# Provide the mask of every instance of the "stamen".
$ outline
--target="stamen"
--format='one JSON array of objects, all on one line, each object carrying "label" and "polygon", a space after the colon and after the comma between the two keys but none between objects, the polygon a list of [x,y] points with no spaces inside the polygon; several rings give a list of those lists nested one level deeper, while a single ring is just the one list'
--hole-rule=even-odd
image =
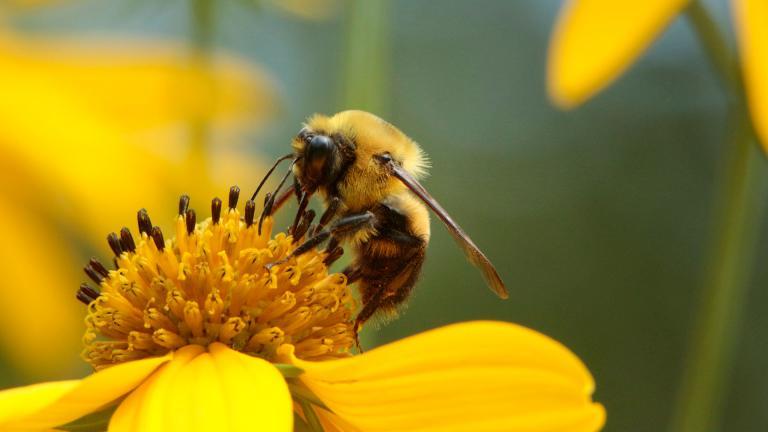
[{"label": "stamen", "polygon": [[222,207],[222,201],[218,198],[214,198],[212,201],[211,208],[212,220],[213,224],[218,224],[220,219]]},{"label": "stamen", "polygon": [[117,258],[121,255],[123,251],[120,240],[117,234],[113,232],[108,235],[107,238],[108,243],[114,254]]},{"label": "stamen", "polygon": [[136,246],[132,234],[128,228],[125,227],[121,229],[120,236],[120,242],[121,246],[124,251],[135,252]]},{"label": "stamen", "polygon": [[93,299],[89,297],[81,291],[77,291],[76,296],[77,300],[81,302],[86,305],[88,305],[95,299]]},{"label": "stamen", "polygon": [[86,266],[85,265],[84,270],[85,274],[94,282],[98,285],[102,283],[104,281],[105,277],[94,269],[90,264]]},{"label": "stamen", "polygon": [[87,305],[98,298],[100,293],[99,291],[95,289],[84,283],[80,287],[78,291],[76,296],[78,300],[79,300]]},{"label": "stamen", "polygon": [[178,208],[178,214],[182,216],[187,212],[189,205],[190,201],[190,197],[188,195],[184,194],[180,196]]},{"label": "stamen", "polygon": [[163,251],[165,248],[165,243],[162,231],[159,226],[154,226],[152,229],[151,235],[156,246],[158,250]]},{"label": "stamen", "polygon": [[230,188],[228,205],[230,210],[236,209],[239,197],[240,192],[240,188],[237,186],[233,186]]},{"label": "stamen", "polygon": [[195,230],[196,222],[196,214],[194,210],[190,209],[186,211],[186,226],[187,232],[190,236]]},{"label": "stamen", "polygon": [[97,272],[102,276],[105,278],[109,276],[109,273],[107,269],[95,258],[91,258],[89,262],[89,265]]},{"label": "stamen", "polygon": [[148,236],[150,236],[152,229],[152,224],[150,218],[146,209],[140,209],[137,215],[138,225],[140,234],[145,234]]},{"label": "stamen", "polygon": [[255,203],[253,200],[249,200],[246,202],[245,209],[245,217],[244,219],[247,227],[248,227],[252,226],[254,222],[255,212]]}]

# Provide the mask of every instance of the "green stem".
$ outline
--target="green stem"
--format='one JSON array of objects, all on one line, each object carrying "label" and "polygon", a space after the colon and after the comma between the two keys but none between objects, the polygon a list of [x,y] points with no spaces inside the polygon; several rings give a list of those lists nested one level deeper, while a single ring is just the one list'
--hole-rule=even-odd
[{"label": "green stem", "polygon": [[[343,109],[356,109],[365,110],[386,118],[388,114],[390,85],[390,60],[391,56],[389,42],[389,0],[351,0],[347,18],[348,25],[344,61],[344,84],[342,102]],[[368,348],[375,346],[376,341],[373,332],[365,331],[361,334],[362,346]]]},{"label": "green stem", "polygon": [[[191,45],[190,62],[192,68],[202,70],[203,82],[198,83],[203,87],[204,95],[212,89],[211,77],[207,74],[211,69],[211,60],[213,48],[214,28],[214,0],[190,0],[190,37]],[[206,158],[210,134],[210,126],[207,118],[200,111],[193,111],[194,115],[190,118],[189,131],[189,146],[187,156],[187,170],[194,172],[202,179],[208,179]]]},{"label": "green stem", "polygon": [[730,138],[726,148],[726,162],[722,173],[721,186],[715,205],[715,227],[705,285],[697,316],[680,389],[676,409],[673,414],[670,431],[677,432],[711,431],[720,429],[723,396],[732,366],[733,352],[737,342],[741,319],[754,262],[763,201],[762,157],[746,107],[744,89],[735,55],[728,45],[709,14],[701,4],[695,2],[688,8],[688,16],[713,65],[727,86],[732,101]]},{"label": "green stem", "polygon": [[360,109],[369,111],[385,117],[388,105],[390,64],[389,29],[389,9],[390,5],[388,0],[357,0],[350,2],[345,59],[345,72],[343,105],[345,109]]},{"label": "green stem", "polygon": [[733,51],[720,31],[715,21],[703,5],[698,1],[693,1],[686,10],[687,15],[702,46],[705,50],[713,66],[724,81],[730,94],[741,103],[744,97],[744,89],[737,55]]}]

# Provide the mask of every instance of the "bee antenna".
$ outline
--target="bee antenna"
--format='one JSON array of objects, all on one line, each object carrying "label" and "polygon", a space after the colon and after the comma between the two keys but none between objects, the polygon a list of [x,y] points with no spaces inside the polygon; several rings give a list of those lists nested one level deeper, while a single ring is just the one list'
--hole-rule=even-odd
[{"label": "bee antenna", "polygon": [[293,160],[289,166],[287,171],[279,184],[275,190],[265,204],[264,208],[260,216],[259,220],[258,229],[258,233],[261,234],[261,229],[263,221],[265,217],[271,214],[275,199],[278,195],[278,193],[285,183],[287,179],[292,173],[293,168],[296,163],[302,157],[298,157]]},{"label": "bee antenna", "polygon": [[273,165],[266,174],[259,184],[252,196],[250,200],[254,200],[265,183],[279,164],[284,161],[293,157],[295,155],[292,153],[279,158]]}]

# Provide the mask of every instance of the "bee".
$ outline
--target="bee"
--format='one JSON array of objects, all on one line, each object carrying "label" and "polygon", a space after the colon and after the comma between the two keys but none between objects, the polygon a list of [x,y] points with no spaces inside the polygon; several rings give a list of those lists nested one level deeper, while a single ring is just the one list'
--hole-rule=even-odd
[{"label": "bee", "polygon": [[[307,234],[307,239],[292,252],[291,256],[297,256],[329,240],[328,250],[333,254],[340,244],[349,244],[354,253],[353,260],[343,272],[351,285],[356,282],[361,295],[362,308],[356,318],[355,328],[358,332],[363,324],[378,312],[393,312],[406,301],[417,281],[425,259],[430,233],[429,208],[439,217],[471,263],[480,269],[489,287],[501,298],[509,297],[505,286],[492,263],[461,228],[418,181],[426,174],[427,159],[419,145],[390,123],[370,113],[350,110],[329,117],[317,114],[311,117],[292,141],[292,153],[281,158],[267,175],[283,160],[292,159],[292,166],[281,183],[280,189],[290,173],[294,176],[294,191],[300,199],[297,221],[306,208],[309,197],[317,193],[325,201],[326,209],[316,227]],[[268,196],[265,211],[270,212],[275,204],[277,192]]]}]

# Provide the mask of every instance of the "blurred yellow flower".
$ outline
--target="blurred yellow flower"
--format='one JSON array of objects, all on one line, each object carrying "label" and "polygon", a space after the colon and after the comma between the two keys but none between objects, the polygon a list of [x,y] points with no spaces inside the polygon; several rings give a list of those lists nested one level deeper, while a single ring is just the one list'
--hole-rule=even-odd
[{"label": "blurred yellow flower", "polygon": [[[231,138],[251,127],[270,110],[271,86],[263,73],[239,60],[223,56],[214,57],[210,70],[193,66],[183,46],[157,40],[117,40],[106,38],[24,38],[0,29],[0,149],[0,236],[8,247],[0,248],[0,271],[4,276],[0,291],[0,344],[12,363],[26,372],[49,376],[59,374],[72,365],[60,360],[69,356],[77,346],[80,317],[71,306],[69,289],[79,281],[72,258],[75,245],[102,240],[110,227],[104,221],[130,223],[129,213],[141,205],[161,210],[165,199],[183,187],[207,192],[212,180],[197,172],[192,177],[185,169],[185,161],[168,159],[166,154],[183,154],[186,126],[190,118],[208,118],[215,137]],[[228,165],[228,178],[243,177],[251,160],[230,150],[216,155]],[[18,306],[22,298],[33,299],[35,310]],[[51,336],[50,329],[55,322],[57,334]]]},{"label": "blurred yellow flower", "polygon": [[328,274],[328,266],[340,254],[312,249],[297,256],[292,254],[298,242],[305,240],[310,218],[303,219],[292,232],[271,237],[272,219],[266,218],[261,233],[253,201],[246,203],[243,217],[236,208],[238,190],[234,189],[225,211],[220,200],[212,201],[212,217],[199,224],[185,197],[180,201],[175,238],[166,238],[143,211],[139,215],[139,236],[124,230],[109,239],[118,267],[112,271],[93,261],[88,272],[99,288],[83,285],[77,297],[88,305],[84,358],[99,370],[85,379],[44,383],[0,392],[0,427],[4,430],[44,430],[69,424],[71,430],[86,415],[91,430],[169,432],[268,430],[385,431],[549,431],[590,432],[600,430],[605,420],[604,407],[591,401],[595,382],[582,362],[564,346],[532,330],[502,322],[471,322],[439,328],[356,356],[352,355],[355,303],[343,274]]},{"label": "blurred yellow flower", "polygon": [[[603,0],[570,0],[565,2],[554,29],[550,43],[547,80],[549,93],[554,103],[563,108],[571,108],[583,102],[616,79],[651,43],[670,22],[689,4],[691,0],[640,0],[625,1]],[[768,4],[762,0],[731,0],[737,36],[742,59],[743,72],[752,119],[764,146],[768,151],[768,82],[764,79],[768,74]]]}]

